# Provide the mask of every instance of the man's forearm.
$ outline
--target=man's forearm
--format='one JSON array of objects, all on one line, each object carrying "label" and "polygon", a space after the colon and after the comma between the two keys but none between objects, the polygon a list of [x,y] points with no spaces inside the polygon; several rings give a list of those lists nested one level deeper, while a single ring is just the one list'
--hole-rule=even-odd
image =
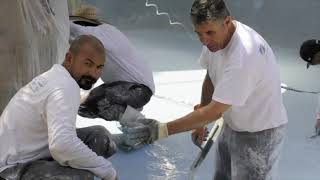
[{"label": "man's forearm", "polygon": [[188,131],[193,129],[202,127],[220,118],[225,111],[231,106],[213,101],[210,104],[198,109],[187,115],[176,120],[167,123],[168,134],[170,135],[182,132]]}]

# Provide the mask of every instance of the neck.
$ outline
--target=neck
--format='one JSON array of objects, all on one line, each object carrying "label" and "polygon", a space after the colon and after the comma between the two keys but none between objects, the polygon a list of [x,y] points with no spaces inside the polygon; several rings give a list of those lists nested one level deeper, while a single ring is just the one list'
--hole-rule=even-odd
[{"label": "neck", "polygon": [[231,40],[234,33],[236,29],[236,26],[232,21],[230,25],[228,28],[227,37],[225,42],[226,42],[224,46],[224,49],[226,47]]},{"label": "neck", "polygon": [[62,63],[62,65],[70,74],[71,75],[70,69],[68,67],[65,61]]},{"label": "neck", "polygon": [[65,60],[61,65],[67,69]]}]

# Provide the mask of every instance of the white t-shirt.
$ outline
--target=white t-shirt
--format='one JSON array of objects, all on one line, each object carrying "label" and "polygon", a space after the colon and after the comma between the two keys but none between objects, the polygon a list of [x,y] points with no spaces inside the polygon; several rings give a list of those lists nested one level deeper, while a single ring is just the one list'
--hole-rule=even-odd
[{"label": "white t-shirt", "polygon": [[149,67],[136,52],[131,43],[125,35],[115,27],[111,25],[107,24],[103,24],[98,26],[83,26],[75,24],[72,22],[70,22],[70,32],[71,38],[84,34],[88,34],[96,36],[103,44],[107,52],[106,63],[101,79],[106,83],[117,81],[125,81],[137,83],[145,85],[151,89],[154,94],[155,88],[152,71]]},{"label": "white t-shirt", "polygon": [[272,50],[265,40],[259,34],[249,27],[235,20],[236,30],[227,46],[223,49],[213,53],[204,47],[199,60],[201,65],[207,69],[211,80],[215,88],[212,99],[221,103],[232,105],[223,115],[225,121],[234,131],[242,131],[255,132],[280,126],[287,122],[287,115],[282,101],[280,75],[279,68]]},{"label": "white t-shirt", "polygon": [[63,66],[56,64],[50,70],[38,76],[25,86],[19,90],[15,96],[11,100],[3,112],[0,118],[0,172],[7,168],[15,165],[18,163],[25,163],[43,158],[52,157],[61,164],[70,166],[75,168],[88,170],[100,177],[115,177],[115,171],[110,162],[101,156],[99,156],[94,152],[77,137],[76,130],[76,119],[78,110],[80,103],[80,89],[77,83]]}]

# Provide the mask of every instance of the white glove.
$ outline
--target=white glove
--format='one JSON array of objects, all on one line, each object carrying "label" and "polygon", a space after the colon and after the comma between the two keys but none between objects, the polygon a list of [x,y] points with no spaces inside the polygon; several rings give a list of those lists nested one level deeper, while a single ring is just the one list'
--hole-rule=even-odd
[{"label": "white glove", "polygon": [[119,121],[122,127],[121,128],[123,132],[123,134],[121,137],[122,140],[120,148],[123,147],[127,148],[127,152],[133,148],[134,149],[138,149],[142,147],[146,144],[149,144],[154,142],[155,140],[166,137],[168,136],[168,132],[166,123],[161,123],[153,119],[146,119],[140,112],[133,108],[129,106],[127,106],[126,110]]},{"label": "white glove", "polygon": [[124,125],[123,126],[122,131],[123,131],[125,139],[125,143],[130,146],[135,146],[141,144],[150,144],[159,139],[163,138],[168,137],[168,133],[167,124],[165,123],[160,123],[159,121],[152,119],[139,119],[135,121]]},{"label": "white glove", "polygon": [[138,119],[142,119],[146,117],[139,111],[132,107],[128,105],[125,111],[119,120],[120,123],[123,124],[127,124],[125,123],[136,121]]}]

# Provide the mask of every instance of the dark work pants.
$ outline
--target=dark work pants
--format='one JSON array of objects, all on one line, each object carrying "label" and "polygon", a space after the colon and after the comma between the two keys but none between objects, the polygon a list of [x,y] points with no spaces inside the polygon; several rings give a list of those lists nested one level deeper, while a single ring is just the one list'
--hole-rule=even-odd
[{"label": "dark work pants", "polygon": [[146,85],[129,82],[123,81],[118,81],[110,83],[106,84],[103,84],[93,89],[84,103],[81,104],[79,110],[78,115],[89,118],[102,118],[108,121],[119,120],[121,115],[123,114],[128,104],[135,109],[143,108],[142,107],[149,102],[152,95],[152,92]]},{"label": "dark work pants", "polygon": [[[27,163],[19,164],[13,167],[7,169],[0,173],[1,177],[8,180],[94,180],[94,174],[89,171],[85,170],[78,169],[72,168],[68,166],[62,166],[56,161],[51,158],[39,160]],[[93,126],[77,129],[77,134],[80,139],[92,150],[97,153],[97,155],[107,158],[114,154],[116,151],[114,142],[111,140],[111,136],[109,132],[102,126]]]}]

